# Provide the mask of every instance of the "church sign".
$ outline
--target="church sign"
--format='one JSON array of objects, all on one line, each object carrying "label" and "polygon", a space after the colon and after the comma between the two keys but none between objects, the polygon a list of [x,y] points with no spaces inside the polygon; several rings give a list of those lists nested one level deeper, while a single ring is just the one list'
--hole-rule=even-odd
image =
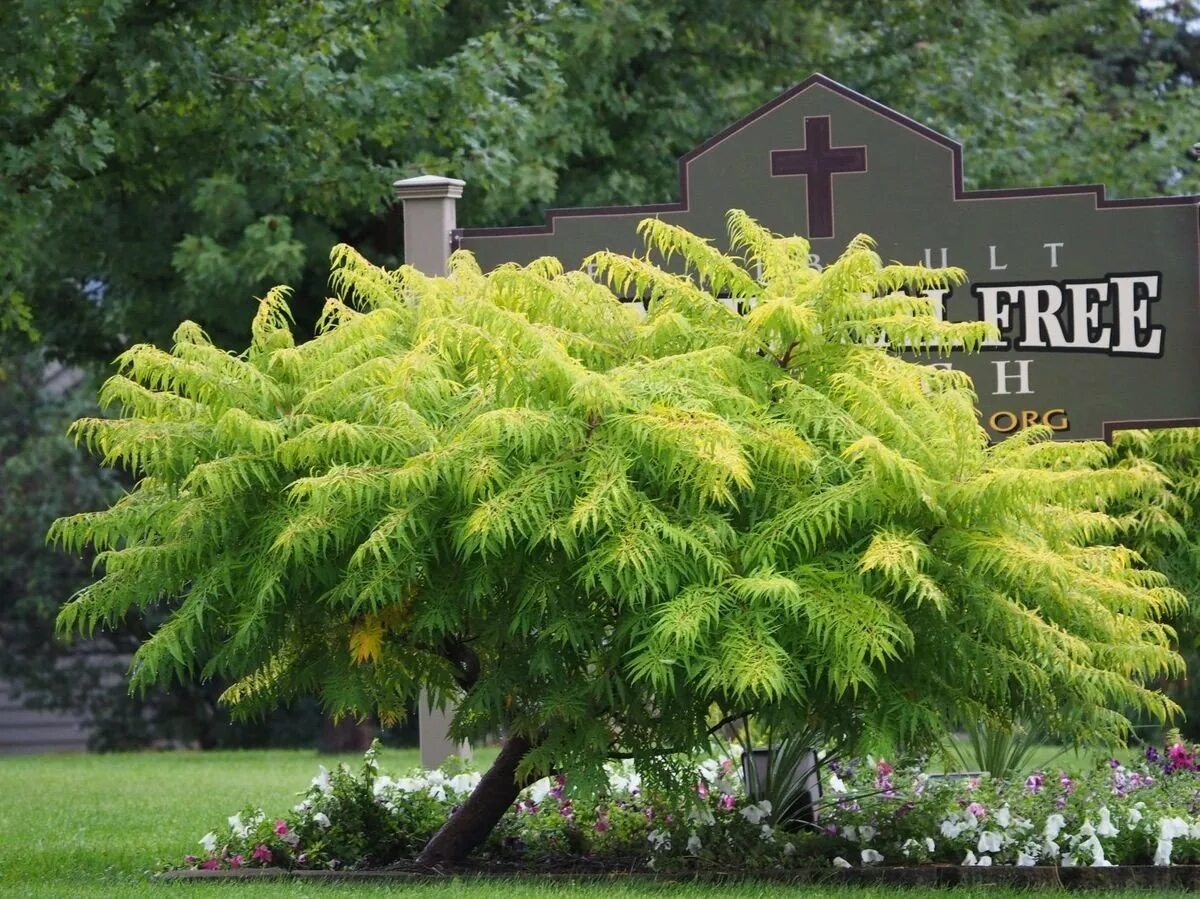
[{"label": "church sign", "polygon": [[966,371],[974,380],[985,426],[996,439],[1034,423],[1045,423],[1065,439],[1110,438],[1116,428],[1200,425],[1200,196],[1109,200],[1102,186],[967,191],[963,189],[961,147],[950,139],[823,76],[814,75],[690,152],[679,163],[679,201],[659,205],[550,210],[542,226],[455,230],[454,243],[475,253],[484,269],[552,254],[571,267],[600,248],[628,254],[644,250],[635,224],[652,215],[712,239],[723,248],[725,211],[741,207],[771,231],[808,237],[814,266],[833,260],[857,232],[872,235],[884,260],[965,268],[970,283],[933,294],[947,320],[986,320],[996,325],[1001,337],[979,353],[953,352],[932,362]]}]

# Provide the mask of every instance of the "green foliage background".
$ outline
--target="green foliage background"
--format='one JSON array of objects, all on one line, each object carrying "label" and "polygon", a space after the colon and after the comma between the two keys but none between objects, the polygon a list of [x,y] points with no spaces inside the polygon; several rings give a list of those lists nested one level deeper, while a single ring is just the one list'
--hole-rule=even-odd
[{"label": "green foliage background", "polygon": [[[949,6],[929,0],[743,5],[691,0],[553,3],[476,0],[312,0],[142,4],[129,0],[18,0],[0,5],[0,338],[6,369],[28,347],[83,364],[109,359],[132,341],[165,340],[180,317],[196,319],[221,343],[243,343],[255,296],[281,280],[290,284],[302,332],[312,327],[325,294],[327,246],[347,240],[385,263],[402,258],[397,211],[387,206],[390,180],[427,170],[468,180],[459,220],[474,226],[539,221],[543,207],[659,201],[674,197],[677,156],[812,71],[823,72],[964,142],[967,180],[974,188],[1103,181],[1116,196],[1195,192],[1200,184],[1192,158],[1200,61],[1193,0],[1144,8],[1128,0],[1053,2],[971,0]],[[18,377],[1,386],[10,405],[0,463],[24,469],[4,483],[3,506],[43,510],[10,514],[0,544],[11,586],[0,595],[0,618],[23,621],[18,643],[0,630],[12,675],[48,689],[35,660],[54,653],[45,612],[80,586],[82,574],[57,562],[40,544],[40,523],[65,506],[58,484],[95,496],[107,488],[54,441],[53,413],[29,398]],[[1195,572],[1194,553],[1169,540],[1173,571]],[[71,689],[62,682],[40,701],[67,702]],[[46,424],[35,436],[21,424],[33,413]],[[28,610],[43,608],[38,628]]]}]

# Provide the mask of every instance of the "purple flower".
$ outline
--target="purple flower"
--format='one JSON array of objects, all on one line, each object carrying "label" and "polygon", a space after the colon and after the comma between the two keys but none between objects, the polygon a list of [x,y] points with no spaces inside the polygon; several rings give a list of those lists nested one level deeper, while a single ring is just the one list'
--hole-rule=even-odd
[{"label": "purple flower", "polygon": [[726,794],[722,796],[720,803],[721,808],[728,810],[732,810],[735,805],[735,797],[731,794]]},{"label": "purple flower", "polygon": [[1060,810],[1065,808],[1067,804],[1066,796],[1060,796],[1055,799],[1055,807]]},{"label": "purple flower", "polygon": [[975,817],[979,821],[985,820],[987,817],[987,810],[981,803],[973,802],[967,806],[967,811]]},{"label": "purple flower", "polygon": [[1119,760],[1115,758],[1111,758],[1109,761],[1109,767],[1115,770],[1116,769],[1122,766]]},{"label": "purple flower", "polygon": [[1075,786],[1071,778],[1064,773],[1060,777],[1060,783],[1065,793],[1069,795],[1074,792]]},{"label": "purple flower", "polygon": [[1044,783],[1044,776],[1040,773],[1035,772],[1028,777],[1025,782],[1025,786],[1028,791],[1034,794],[1038,793],[1042,790]]},{"label": "purple flower", "polygon": [[1194,756],[1182,743],[1175,743],[1168,751],[1168,763],[1167,768],[1169,771],[1178,770],[1195,770],[1196,766]]},{"label": "purple flower", "polygon": [[1157,750],[1154,746],[1147,746],[1145,753],[1145,760],[1152,763],[1158,762],[1159,758],[1159,754]]}]

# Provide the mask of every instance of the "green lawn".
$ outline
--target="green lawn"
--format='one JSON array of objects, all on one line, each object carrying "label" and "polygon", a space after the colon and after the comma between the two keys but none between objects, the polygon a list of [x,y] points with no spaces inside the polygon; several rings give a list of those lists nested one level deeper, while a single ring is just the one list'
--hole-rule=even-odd
[{"label": "green lawn", "polygon": [[[573,886],[562,883],[463,881],[421,886],[281,883],[152,883],[147,874],[161,862],[178,859],[197,848],[196,840],[208,829],[224,824],[225,817],[248,803],[260,804],[271,813],[290,809],[320,763],[358,758],[322,758],[304,751],[249,751],[203,753],[182,752],[108,755],[52,755],[0,758],[0,896],[41,897],[185,897],[366,896],[404,894],[425,897],[477,897],[481,899],[572,896],[623,899],[646,896],[781,897],[847,896],[862,899],[895,895],[896,890],[845,890],[745,885],[724,887],[666,884]],[[416,752],[385,749],[380,759],[386,771],[402,770],[416,764]],[[1013,896],[1011,891],[984,889],[956,891],[953,896]]]}]

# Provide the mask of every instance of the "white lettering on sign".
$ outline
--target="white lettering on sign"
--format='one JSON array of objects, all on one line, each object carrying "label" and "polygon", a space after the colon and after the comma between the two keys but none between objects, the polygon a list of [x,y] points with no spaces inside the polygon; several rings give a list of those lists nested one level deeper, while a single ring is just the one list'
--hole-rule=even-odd
[{"label": "white lettering on sign", "polygon": [[983,349],[1052,350],[1105,353],[1110,355],[1160,357],[1163,351],[1164,327],[1152,323],[1153,304],[1160,298],[1161,274],[1153,273],[1110,274],[1104,280],[1047,282],[1020,284],[977,284],[972,291],[978,302],[979,319],[993,325],[1000,333],[1000,338],[982,343]]},{"label": "white lettering on sign", "polygon": [[[1002,285],[998,286],[980,285],[975,288],[974,292],[980,299],[981,320],[991,324],[1000,332],[1007,330],[1011,323],[1011,308],[1007,305],[1011,300],[1010,292],[1011,288]],[[1008,348],[1010,342],[1002,337],[998,339],[985,341],[982,346],[986,348]],[[1002,305],[1002,294],[1006,297]]]},{"label": "white lettering on sign", "polygon": [[1043,243],[1044,248],[1049,249],[1050,253],[1050,268],[1058,268],[1058,255],[1057,251],[1064,246],[1063,242]]},{"label": "white lettering on sign", "polygon": [[1113,354],[1161,356],[1163,331],[1162,326],[1151,326],[1149,304],[1157,300],[1161,276],[1157,274],[1112,276],[1108,279],[1115,287],[1115,328],[1119,339],[1113,350]]},{"label": "white lettering on sign", "polygon": [[1022,311],[1023,329],[1022,337],[1013,345],[1018,349],[1064,347],[1068,342],[1058,317],[1063,307],[1062,290],[1055,284],[1046,284],[1018,287],[1015,292],[1014,302],[1020,306]]},{"label": "white lettering on sign", "polygon": [[[948,248],[942,247],[940,250],[940,262],[937,267],[944,268],[948,266]],[[924,262],[927,267],[934,267],[932,260],[932,248],[924,248]]]},{"label": "white lettering on sign", "polygon": [[994,245],[990,245],[989,248],[990,270],[995,271],[1001,271],[1007,269],[1008,264],[999,265],[997,261],[997,247]]},{"label": "white lettering on sign", "polygon": [[[996,370],[997,385],[993,395],[1030,394],[1034,392],[1029,385],[1029,367],[1031,360],[1006,360],[993,362]],[[1008,385],[1011,380],[1016,380],[1019,389],[1012,391],[1008,390]],[[1014,373],[1009,371],[1009,365],[1016,365],[1018,370]]]}]

